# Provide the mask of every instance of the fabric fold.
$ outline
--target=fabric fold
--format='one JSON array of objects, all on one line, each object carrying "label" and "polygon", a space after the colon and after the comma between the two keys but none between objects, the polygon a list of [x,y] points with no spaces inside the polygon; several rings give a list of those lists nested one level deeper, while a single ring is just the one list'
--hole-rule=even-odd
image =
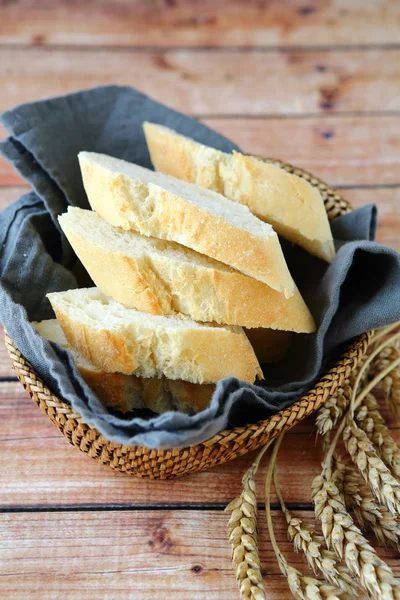
[{"label": "fabric fold", "polygon": [[265,381],[262,385],[250,385],[231,378],[218,382],[210,407],[195,416],[170,412],[148,420],[113,413],[103,406],[82,379],[67,353],[39,336],[29,322],[54,317],[45,293],[90,285],[90,279],[76,258],[57,224],[57,216],[71,205],[89,208],[80,177],[77,154],[81,150],[101,152],[151,167],[141,124],[146,120],[166,125],[201,142],[227,152],[237,148],[233,143],[200,123],[176,112],[127,87],[108,86],[21,106],[3,114],[0,120],[10,133],[10,138],[0,143],[0,151],[34,189],[0,213],[0,318],[18,348],[54,393],[60,396],[109,439],[126,444],[165,448],[191,445],[207,439],[228,426],[243,425],[263,419],[292,404],[318,380],[326,362],[337,354],[343,344],[362,332],[400,320],[400,261],[398,253],[374,242],[376,226],[376,208],[371,205],[337,218],[331,223],[338,255],[330,266],[282,239],[282,246],[291,272],[317,323],[317,331],[312,335],[295,334],[293,345],[284,360],[272,366],[264,365]]}]

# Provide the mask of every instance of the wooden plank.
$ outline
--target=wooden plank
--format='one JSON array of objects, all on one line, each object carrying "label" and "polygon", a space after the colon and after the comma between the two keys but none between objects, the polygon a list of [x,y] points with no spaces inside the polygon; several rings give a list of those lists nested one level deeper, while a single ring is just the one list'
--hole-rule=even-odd
[{"label": "wooden plank", "polygon": [[203,122],[236,142],[243,151],[267,157],[276,157],[312,172],[334,186],[353,185],[398,184],[400,168],[400,118],[393,116],[374,117],[368,116],[343,116],[339,119],[332,117],[308,117],[299,119],[283,118],[256,118],[252,119],[240,118],[205,118]]},{"label": "wooden plank", "polygon": [[[21,195],[27,192],[30,188],[26,186],[16,186],[12,187],[0,187],[0,210],[4,209],[10,204],[17,200]],[[0,369],[1,367],[1,359],[0,361]]]},{"label": "wooden plank", "polygon": [[2,21],[0,29],[0,42],[8,44],[115,45],[138,46],[265,46],[292,45],[307,46],[311,44],[322,46],[369,44],[391,44],[399,42],[400,13],[398,3],[388,0],[364,2],[360,0],[329,0],[322,2],[295,0],[261,2],[257,0],[249,0],[245,3],[235,0],[204,0],[200,3],[187,0],[169,0],[165,2],[150,0],[145,3],[139,1],[119,0],[110,3],[92,0],[84,3],[70,3],[64,0],[55,3],[50,0],[26,0],[22,2],[6,2],[2,8]]},{"label": "wooden plank", "polygon": [[390,246],[398,250],[400,249],[400,187],[392,188],[381,188],[368,189],[353,188],[353,189],[339,189],[343,196],[351,203],[354,208],[358,208],[368,204],[376,204],[378,211],[378,220],[377,241],[382,244]]},{"label": "wooden plank", "polygon": [[[169,481],[150,481],[127,476],[97,463],[69,444],[48,419],[33,403],[19,383],[4,383],[0,383],[0,454],[7,458],[0,463],[0,507],[17,506],[85,505],[124,506],[194,504],[226,504],[240,493],[241,478],[256,456],[254,452],[208,471]],[[316,444],[314,431],[314,416],[289,431],[285,438],[278,458],[282,469],[282,484],[287,502],[310,503],[310,487],[314,476],[318,474],[322,457],[320,444]],[[400,433],[399,422],[393,419],[388,419],[394,439],[400,444]],[[262,489],[265,473],[264,467],[257,477],[257,486]]]},{"label": "wooden plank", "polygon": [[[236,142],[244,152],[280,158],[313,172],[335,187],[352,186],[400,184],[400,118],[392,115],[379,117],[346,115],[339,119],[332,116],[298,118],[206,118],[203,122]],[[4,160],[0,158],[0,186],[17,186],[23,184],[22,180]]]},{"label": "wooden plank", "polygon": [[[228,515],[222,512],[204,511],[126,511],[122,512],[89,512],[0,514],[0,533],[1,537],[0,558],[1,569],[0,590],[1,596],[13,599],[28,597],[32,600],[48,600],[59,595],[61,589],[63,598],[76,600],[98,598],[110,599],[114,598],[142,600],[182,599],[189,600],[231,600],[239,597],[231,560],[230,546],[227,537]],[[289,598],[290,594],[286,580],[281,574],[267,534],[264,511],[259,512],[259,551],[269,600]],[[273,520],[276,538],[282,552],[292,566],[310,574],[303,555],[294,553],[292,545],[287,539],[287,529],[282,513],[273,511]],[[379,553],[392,567],[397,576],[400,571],[400,565],[394,551],[381,548]],[[312,518],[309,512],[296,512],[297,516],[310,522]]]},{"label": "wooden plank", "polygon": [[15,105],[98,85],[111,84],[132,85],[154,98],[161,98],[164,103],[171,107],[193,115],[221,114],[226,115],[281,115],[309,113],[352,111],[358,112],[400,110],[400,100],[398,92],[400,82],[400,48],[359,51],[340,50],[335,52],[307,51],[254,51],[247,53],[237,51],[193,50],[151,50],[133,54],[126,50],[91,49],[0,48],[0,78],[4,83],[0,100],[0,111],[7,110]]}]

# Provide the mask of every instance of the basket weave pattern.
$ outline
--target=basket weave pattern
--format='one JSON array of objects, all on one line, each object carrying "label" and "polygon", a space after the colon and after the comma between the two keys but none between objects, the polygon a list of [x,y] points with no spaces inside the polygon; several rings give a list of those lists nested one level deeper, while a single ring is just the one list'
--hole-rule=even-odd
[{"label": "basket weave pattern", "polygon": [[[129,446],[109,441],[94,428],[84,423],[78,413],[72,410],[71,406],[53,394],[16,347],[6,333],[5,340],[7,350],[19,380],[35,402],[69,441],[92,458],[117,470],[132,475],[154,479],[163,479],[172,478],[207,469],[235,458],[259,447],[282,432],[287,430],[319,408],[344,382],[355,368],[367,349],[371,335],[367,333],[358,337],[349,344],[313,389],[290,407],[258,423],[223,431],[206,441],[189,447],[165,450],[157,450],[139,446]],[[280,161],[270,160],[290,172],[302,177],[321,190],[329,220],[352,210],[346,200],[332,188],[309,173]]]}]

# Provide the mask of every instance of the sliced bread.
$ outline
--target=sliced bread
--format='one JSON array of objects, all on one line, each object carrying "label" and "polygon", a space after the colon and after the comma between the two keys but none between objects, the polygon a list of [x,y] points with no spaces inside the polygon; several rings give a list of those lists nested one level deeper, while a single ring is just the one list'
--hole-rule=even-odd
[{"label": "sliced bread", "polygon": [[246,207],[210,190],[144,168],[106,155],[86,152],[80,152],[79,157],[84,185],[92,208],[104,219],[113,225],[128,230],[136,230],[145,235],[177,242],[224,263],[267,284],[287,297],[293,295],[295,286],[285,261],[278,237],[272,227],[258,219]]},{"label": "sliced bread", "polygon": [[143,396],[140,392],[141,388],[139,379],[135,377],[125,375],[121,373],[106,373],[87,360],[76,350],[69,344],[61,328],[56,319],[52,319],[39,322],[32,323],[41,336],[59,345],[70,353],[77,368],[85,381],[89,385],[104,404],[109,407],[124,412],[139,408],[145,408],[145,404]]},{"label": "sliced bread", "polygon": [[218,192],[234,201],[245,204],[256,216],[272,225],[279,234],[304,248],[309,252],[328,262],[333,260],[335,253],[331,230],[321,194],[317,188],[304,179],[294,174],[289,174],[277,165],[265,162],[253,156],[246,156],[236,152],[229,154],[207,147],[163,126],[145,122],[144,130],[153,165],[159,171]]},{"label": "sliced bread", "polygon": [[113,226],[99,217],[95,212],[69,207],[68,212],[59,217],[60,224],[70,243],[96,285],[106,295],[128,307],[158,315],[182,313],[197,321],[252,327],[263,327],[309,333],[315,329],[315,323],[297,288],[293,296],[287,299],[276,290],[225,265],[176,243],[143,236],[136,232],[128,232]]},{"label": "sliced bread", "polygon": [[165,376],[171,380],[181,379],[195,383],[213,383],[225,377],[233,376],[253,384],[256,376],[262,377],[262,372],[250,343],[240,327],[200,324],[190,319],[152,315],[127,308],[107,297],[97,287],[47,294],[68,342],[87,359],[106,372],[119,372],[145,377]]},{"label": "sliced bread", "polygon": [[69,344],[57,320],[53,319],[32,323],[40,335],[62,347],[70,353],[82,377],[105,405],[124,413],[136,409],[147,408],[157,413],[161,413],[171,410],[178,410],[190,414],[198,412],[204,409],[209,405],[215,386],[195,384],[183,381],[171,381],[165,378],[157,379],[146,379],[120,373],[107,373],[98,368],[87,360]]}]

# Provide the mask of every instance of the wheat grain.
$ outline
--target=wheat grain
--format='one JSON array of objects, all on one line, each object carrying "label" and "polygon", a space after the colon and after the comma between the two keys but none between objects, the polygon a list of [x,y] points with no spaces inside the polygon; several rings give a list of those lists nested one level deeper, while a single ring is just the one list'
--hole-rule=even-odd
[{"label": "wheat grain", "polygon": [[377,400],[372,394],[368,394],[361,405],[355,412],[354,419],[359,427],[365,432],[370,440],[375,446],[384,463],[391,468],[396,476],[400,476],[400,450],[391,435],[379,410],[379,406]]},{"label": "wheat grain", "polygon": [[324,435],[333,429],[344,412],[347,408],[350,402],[352,390],[349,379],[347,379],[343,385],[343,386],[338,389],[336,394],[330,397],[322,406],[317,413],[316,424],[318,432],[322,435]]},{"label": "wheat grain", "polygon": [[385,546],[389,545],[400,551],[399,539],[400,535],[400,524],[398,518],[394,517],[385,507],[377,504],[369,488],[364,483],[358,472],[350,465],[346,465],[343,484],[343,493],[346,506],[353,509],[356,518],[361,528],[366,529],[371,529],[374,533],[379,543]]},{"label": "wheat grain", "polygon": [[256,461],[245,474],[242,481],[243,487],[241,495],[230,503],[225,510],[231,513],[229,521],[229,538],[232,548],[232,558],[235,568],[236,578],[239,584],[241,598],[248,600],[262,600],[266,599],[258,551],[257,538],[257,508],[256,491],[254,478],[257,471],[259,462]]},{"label": "wheat grain", "polygon": [[280,504],[288,525],[288,538],[293,544],[296,552],[301,551],[303,552],[309,565],[315,574],[320,573],[324,576],[328,583],[339,588],[353,596],[354,582],[349,570],[344,566],[339,564],[335,553],[327,549],[324,538],[316,532],[315,528],[298,518],[292,516],[285,504],[280,489],[276,469],[274,480],[276,491]]},{"label": "wheat grain", "polygon": [[378,502],[386,506],[392,514],[398,514],[400,511],[400,483],[394,478],[389,469],[378,455],[372,443],[368,438],[366,433],[360,429],[352,418],[348,417],[346,426],[343,433],[343,438],[346,447],[353,461],[356,465],[364,479],[369,484],[374,495]]},{"label": "wheat grain", "polygon": [[315,478],[312,485],[312,496],[315,507],[316,516],[321,521],[323,533],[328,547],[333,549],[339,558],[343,558],[346,565],[356,578],[367,593],[373,598],[381,600],[400,599],[400,583],[395,578],[389,566],[377,556],[376,552],[362,534],[347,511],[342,493],[345,469],[344,463],[332,459],[324,463],[322,473]]},{"label": "wheat grain", "polygon": [[347,594],[342,590],[323,581],[320,581],[312,577],[305,576],[300,572],[289,565],[280,550],[276,540],[273,525],[270,504],[271,484],[275,467],[275,463],[278,450],[284,434],[281,434],[275,443],[271,457],[265,485],[265,506],[266,516],[271,543],[273,547],[281,572],[285,575],[288,581],[290,589],[294,597],[299,600],[346,600]]}]

